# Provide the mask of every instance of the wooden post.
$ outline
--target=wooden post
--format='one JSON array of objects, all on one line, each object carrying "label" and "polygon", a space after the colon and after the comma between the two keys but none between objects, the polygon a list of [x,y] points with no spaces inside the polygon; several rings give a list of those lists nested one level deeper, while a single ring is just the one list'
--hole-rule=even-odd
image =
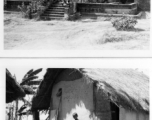
[{"label": "wooden post", "polygon": [[21,120],[21,114],[19,117],[19,120]]},{"label": "wooden post", "polygon": [[8,116],[8,120],[11,120],[11,107],[9,105],[9,111]]},{"label": "wooden post", "polygon": [[18,98],[16,101],[16,105],[15,116],[15,120],[18,120],[18,114],[17,116],[18,108]]},{"label": "wooden post", "polygon": [[33,112],[33,120],[40,120],[39,117],[39,112],[40,111],[36,110]]}]

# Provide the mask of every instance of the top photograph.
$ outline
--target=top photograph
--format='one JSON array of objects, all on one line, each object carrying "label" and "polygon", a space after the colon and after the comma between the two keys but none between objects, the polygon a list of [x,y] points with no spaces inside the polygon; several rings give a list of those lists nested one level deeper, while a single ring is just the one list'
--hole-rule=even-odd
[{"label": "top photograph", "polygon": [[4,50],[149,50],[150,48],[150,0],[4,0]]}]

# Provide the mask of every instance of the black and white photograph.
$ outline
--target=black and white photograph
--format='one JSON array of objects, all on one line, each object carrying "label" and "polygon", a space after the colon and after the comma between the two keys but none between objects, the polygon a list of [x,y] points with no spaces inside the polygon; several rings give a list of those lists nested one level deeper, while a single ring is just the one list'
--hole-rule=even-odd
[{"label": "black and white photograph", "polygon": [[6,79],[6,120],[150,120],[149,116],[149,103],[150,105],[149,96],[149,89],[150,85],[149,70],[145,69],[135,68],[137,69],[131,68],[75,68],[32,68],[24,67],[20,68],[14,67],[9,67],[5,69]]},{"label": "black and white photograph", "polygon": [[3,44],[4,50],[68,50],[119,50],[150,50],[150,0],[4,0],[3,7],[4,5],[4,37]]}]

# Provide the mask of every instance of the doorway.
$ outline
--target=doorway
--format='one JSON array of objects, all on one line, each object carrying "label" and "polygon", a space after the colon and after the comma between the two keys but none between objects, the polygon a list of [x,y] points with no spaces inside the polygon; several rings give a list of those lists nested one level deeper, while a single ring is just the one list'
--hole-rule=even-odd
[{"label": "doorway", "polygon": [[119,107],[112,102],[110,102],[111,112],[111,117],[112,119],[110,120],[119,120]]}]

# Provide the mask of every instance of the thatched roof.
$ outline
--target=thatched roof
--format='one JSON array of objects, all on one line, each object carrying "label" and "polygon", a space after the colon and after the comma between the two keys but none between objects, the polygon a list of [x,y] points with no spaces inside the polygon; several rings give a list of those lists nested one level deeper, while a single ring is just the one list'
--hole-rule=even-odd
[{"label": "thatched roof", "polygon": [[41,110],[47,110],[50,104],[50,102],[51,94],[50,94],[52,90],[53,86],[53,85],[55,82],[56,77],[65,69],[47,69],[47,71],[44,77],[44,81],[43,79],[42,81],[38,89],[37,88],[37,92],[36,96],[34,96],[32,103],[32,110],[38,109]]},{"label": "thatched roof", "polygon": [[[142,73],[132,69],[73,69],[73,71],[78,71],[88,80],[95,82],[99,89],[103,89],[105,93],[107,93],[112,102],[113,102],[119,106],[119,107],[123,107],[127,109],[138,111],[142,111],[147,112],[149,111],[149,80],[148,76],[147,76]],[[32,110],[45,110],[49,108],[51,95],[52,88],[55,83],[56,78],[61,72],[65,70],[66,69],[61,69],[57,68],[59,69],[47,69],[47,73],[44,77],[44,79],[40,85],[36,95],[33,99],[32,104]]]},{"label": "thatched roof", "polygon": [[6,103],[12,102],[13,101],[21,97],[24,97],[25,95],[24,91],[21,87],[17,82],[15,79],[7,69],[6,70]]}]

